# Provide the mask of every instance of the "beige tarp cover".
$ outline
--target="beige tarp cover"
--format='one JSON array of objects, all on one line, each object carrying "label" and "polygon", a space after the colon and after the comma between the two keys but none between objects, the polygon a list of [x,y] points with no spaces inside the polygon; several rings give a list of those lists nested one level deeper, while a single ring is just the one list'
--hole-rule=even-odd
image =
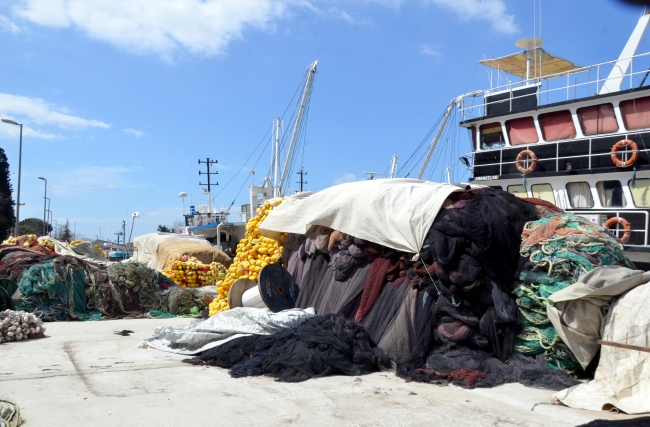
[{"label": "beige tarp cover", "polygon": [[[530,50],[531,59],[530,74],[531,78],[535,76],[539,76],[544,77],[577,69],[580,67],[565,59],[551,54],[540,48]],[[480,60],[479,63],[517,76],[522,78],[526,78],[527,60],[527,51],[517,53],[498,58]],[[537,62],[534,60],[537,56]]]},{"label": "beige tarp cover", "polygon": [[219,262],[227,267],[231,265],[231,260],[224,252],[213,246],[205,239],[192,236],[188,236],[170,233],[152,233],[140,236],[134,238],[134,253],[131,259],[142,263],[153,269],[160,271],[167,267],[174,258],[178,255],[184,255],[193,256],[203,263]]},{"label": "beige tarp cover", "polygon": [[368,180],[337,185],[305,197],[301,195],[287,199],[272,211],[259,227],[262,234],[268,237],[274,237],[278,231],[304,234],[314,225],[325,226],[347,234],[401,251],[412,253],[418,253],[423,244],[426,236],[445,199],[453,192],[469,189],[469,185],[457,185],[441,184],[420,180],[400,178],[396,179],[386,179]]},{"label": "beige tarp cover", "polygon": [[650,273],[618,266],[604,266],[593,270],[583,276],[574,284],[550,296],[553,305],[547,306],[547,315],[561,338],[571,350],[584,369],[588,366],[600,347],[596,340],[601,339],[603,319],[607,313],[610,303],[619,296],[640,285],[650,281]]},{"label": "beige tarp cover", "polygon": [[[650,413],[650,353],[604,345],[602,344],[599,363],[593,380],[556,393],[553,399],[573,408],[592,410],[611,410],[615,408],[629,414]],[[644,348],[650,347],[650,273],[624,269],[628,272],[620,272],[621,280],[617,281],[611,271],[603,275],[595,274],[591,279],[603,281],[602,289],[608,288],[622,290],[643,278],[643,284],[635,287],[613,302],[602,323],[602,340]],[[599,291],[595,288],[587,292],[589,299],[598,298]]]},{"label": "beige tarp cover", "polygon": [[92,242],[84,241],[72,246],[65,242],[63,242],[48,236],[43,236],[42,239],[50,240],[54,245],[54,250],[59,254],[72,256],[86,260],[102,263],[108,263],[109,261],[106,257],[102,256],[98,249]]}]

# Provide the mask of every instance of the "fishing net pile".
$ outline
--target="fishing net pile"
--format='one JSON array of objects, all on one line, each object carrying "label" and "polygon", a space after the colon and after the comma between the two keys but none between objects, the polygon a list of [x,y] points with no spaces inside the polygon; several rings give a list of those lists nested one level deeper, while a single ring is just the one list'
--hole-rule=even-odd
[{"label": "fishing net pile", "polygon": [[0,313],[0,343],[14,341],[18,341],[44,337],[45,328],[39,319],[34,314],[21,311],[15,311],[7,309]]},{"label": "fishing net pile", "polygon": [[313,316],[296,328],[286,328],[273,335],[254,335],[234,339],[218,347],[204,352],[198,356],[184,361],[191,364],[217,366],[230,369],[230,375],[236,378],[258,375],[267,375],[283,382],[300,382],[312,378],[336,374],[356,376],[391,367],[390,357],[376,346],[362,326],[344,317],[332,314],[324,316]]},{"label": "fishing net pile", "polygon": [[543,355],[550,366],[556,369],[560,369],[574,375],[583,374],[581,366],[567,346],[562,342],[547,316],[548,297],[576,282],[581,276],[597,267],[607,265],[618,265],[634,269],[633,264],[624,256],[622,244],[602,227],[579,216],[564,214],[545,218],[526,224],[522,237],[519,280],[515,292],[517,306],[523,317],[523,330],[517,337],[514,348],[516,352],[526,355]]},{"label": "fishing net pile", "polygon": [[[108,265],[74,256],[57,254],[41,244],[36,243],[31,246],[19,245],[0,245],[0,279],[18,289],[22,295],[18,306],[23,310],[34,313],[45,321],[66,320],[100,320],[106,318],[135,317],[141,316],[170,317],[177,315],[197,315],[207,308],[206,296],[201,290],[181,288],[160,273],[135,262]],[[10,300],[2,305],[13,304]]]}]

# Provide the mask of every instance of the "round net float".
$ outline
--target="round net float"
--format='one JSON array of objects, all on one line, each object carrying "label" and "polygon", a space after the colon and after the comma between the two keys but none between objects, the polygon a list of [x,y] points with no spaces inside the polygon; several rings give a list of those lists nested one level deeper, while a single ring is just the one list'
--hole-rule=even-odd
[{"label": "round net float", "polygon": [[299,289],[294,283],[291,274],[284,268],[277,264],[271,264],[264,267],[259,274],[259,286],[261,297],[268,308],[273,312],[277,312],[288,309],[295,308],[296,301],[298,296]]},{"label": "round net float", "polygon": [[248,290],[257,286],[257,284],[255,281],[248,279],[237,279],[232,285],[228,294],[228,304],[230,308],[243,307],[242,298],[243,294]]}]

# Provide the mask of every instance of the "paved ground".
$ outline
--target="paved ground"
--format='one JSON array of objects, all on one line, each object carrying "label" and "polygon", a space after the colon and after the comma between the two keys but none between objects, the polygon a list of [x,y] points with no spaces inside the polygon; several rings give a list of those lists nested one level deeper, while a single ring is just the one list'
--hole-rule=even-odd
[{"label": "paved ground", "polygon": [[[125,426],[216,426],[220,425],[259,426],[294,425],[327,426],[342,425],[363,426],[575,426],[596,419],[626,419],[626,416],[575,410],[565,407],[548,405],[552,393],[510,384],[491,389],[467,390],[451,386],[438,386],[405,382],[391,373],[380,373],[359,377],[329,377],[296,384],[279,383],[264,377],[231,379],[225,369],[198,367],[181,363],[182,356],[139,347],[142,339],[149,336],[157,326],[168,325],[181,326],[189,323],[188,319],[151,320],[140,319],[96,322],[47,323],[47,338],[0,345],[0,397],[18,404],[29,426]],[[118,336],[113,332],[125,329],[135,331],[129,336]],[[530,411],[535,403],[543,404]]]}]

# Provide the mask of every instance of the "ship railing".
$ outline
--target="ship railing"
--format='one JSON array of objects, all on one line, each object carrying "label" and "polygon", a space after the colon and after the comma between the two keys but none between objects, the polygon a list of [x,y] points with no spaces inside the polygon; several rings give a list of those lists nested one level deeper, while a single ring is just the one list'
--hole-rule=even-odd
[{"label": "ship railing", "polygon": [[[645,218],[644,225],[644,229],[632,229],[630,233],[642,233],[644,236],[643,240],[644,244],[625,244],[625,246],[642,247],[648,246],[648,231],[649,215],[648,211],[638,210],[584,210],[577,211],[573,209],[568,212],[579,215],[586,215],[603,214],[607,215],[612,213],[616,216],[625,218],[626,214],[632,214],[636,215],[643,214]],[[623,227],[618,223],[609,229],[610,232],[614,234],[614,236],[620,239],[624,233]]]},{"label": "ship railing", "polygon": [[[551,144],[555,144],[556,148],[556,152],[554,157],[546,158],[538,158],[537,162],[545,167],[545,172],[554,172],[565,171],[566,167],[561,169],[559,164],[561,160],[580,159],[584,159],[585,155],[560,156],[559,152],[561,143],[546,143],[542,145],[546,147]],[[529,145],[522,144],[521,146],[510,147],[510,146],[497,149],[499,152],[499,161],[495,163],[487,163],[478,165],[474,164],[473,169],[491,166],[499,166],[499,176],[504,174],[503,165],[516,164],[516,160],[510,161],[503,161],[503,154],[505,149],[510,149],[519,147],[521,150],[530,149],[534,150],[535,144]],[[587,169],[592,169],[592,161],[594,157],[602,157],[604,156],[611,157],[611,152],[599,153],[593,153],[592,146],[599,139],[589,139],[589,150],[587,155],[588,161],[588,165]],[[628,161],[627,157],[632,152],[621,151],[620,154],[623,161]],[[550,161],[555,161],[555,170],[549,170],[547,166]],[[644,144],[642,147],[639,147],[639,152],[643,152],[650,153],[650,148],[646,148]],[[628,139],[630,135],[622,134],[620,139]],[[483,175],[474,173],[474,177]],[[524,160],[524,168],[528,166]]]},{"label": "ship railing", "polygon": [[190,227],[194,227],[219,223],[246,222],[245,217],[245,213],[230,213],[224,212],[222,213],[193,215],[195,216],[190,217],[188,222]]},{"label": "ship railing", "polygon": [[[527,87],[537,87],[536,96],[538,106],[588,97],[598,95],[608,78],[611,71],[620,59],[619,59],[546,76],[542,78],[523,79],[520,81],[514,82],[508,81],[486,90],[476,91],[462,95],[456,99],[462,121],[485,116],[489,106],[509,102],[509,110],[513,111],[513,106],[517,101],[532,96],[527,92],[521,95],[516,92]],[[620,90],[624,90],[638,88],[650,83],[650,52],[629,56],[630,64],[628,70],[616,79],[621,81]],[[508,98],[501,98],[491,102],[487,102],[487,97],[500,94],[509,94]]]}]

